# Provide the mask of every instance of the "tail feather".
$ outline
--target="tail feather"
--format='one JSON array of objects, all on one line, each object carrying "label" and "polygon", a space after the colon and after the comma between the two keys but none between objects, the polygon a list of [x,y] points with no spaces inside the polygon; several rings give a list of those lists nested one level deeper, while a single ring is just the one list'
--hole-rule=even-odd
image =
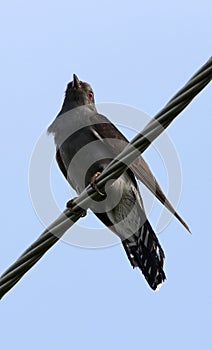
[{"label": "tail feather", "polygon": [[123,245],[128,257],[133,267],[139,267],[148,283],[153,290],[157,289],[158,285],[162,283],[166,278],[163,268],[165,255],[155,234],[149,222],[146,221],[138,233],[134,234],[130,238],[123,241]]}]

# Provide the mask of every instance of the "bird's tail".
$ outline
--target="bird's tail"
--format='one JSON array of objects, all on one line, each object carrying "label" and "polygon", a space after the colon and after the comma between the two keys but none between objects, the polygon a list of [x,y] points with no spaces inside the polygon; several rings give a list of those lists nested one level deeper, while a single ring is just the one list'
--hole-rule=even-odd
[{"label": "bird's tail", "polygon": [[157,288],[166,278],[163,268],[165,255],[155,234],[149,222],[147,220],[144,224],[140,229],[138,233],[133,234],[129,239],[122,241],[122,243],[129,259],[133,267],[139,267],[148,283],[153,290],[156,290]]}]

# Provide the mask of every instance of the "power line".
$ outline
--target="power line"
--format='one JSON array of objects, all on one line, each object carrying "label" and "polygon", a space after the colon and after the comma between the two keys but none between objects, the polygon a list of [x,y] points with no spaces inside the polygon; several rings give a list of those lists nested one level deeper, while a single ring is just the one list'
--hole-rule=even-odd
[{"label": "power line", "polygon": [[[110,180],[110,184],[116,180],[140,154],[144,152],[149,146],[177,116],[192,100],[212,79],[212,56],[195,74],[186,84],[149,123],[125,148],[104,170],[101,175],[97,178],[96,184],[100,189],[104,187],[106,183]],[[0,298],[2,298],[23,276],[62,236],[82,215],[85,208],[89,208],[89,201],[99,196],[90,184],[73,202],[73,211],[66,209],[40,236],[4,273],[0,278]]]}]

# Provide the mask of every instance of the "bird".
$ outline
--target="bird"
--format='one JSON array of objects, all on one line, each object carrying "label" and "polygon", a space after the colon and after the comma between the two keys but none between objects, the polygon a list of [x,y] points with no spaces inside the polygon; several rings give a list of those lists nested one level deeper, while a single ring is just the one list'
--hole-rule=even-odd
[{"label": "bird", "polygon": [[[107,183],[104,189],[99,189],[96,183],[96,179],[113,159],[125,148],[129,141],[108,118],[97,111],[93,90],[89,83],[80,80],[74,73],[73,80],[68,83],[65,93],[65,97],[60,111],[48,128],[48,133],[53,135],[56,148],[56,160],[60,169],[70,185],[78,195],[90,184],[94,187],[97,192],[96,200],[91,200],[89,207],[102,223],[115,234],[119,237],[128,258],[133,268],[139,268],[151,288],[156,291],[166,279],[164,268],[165,255],[160,243],[146,215],[137,180],[141,181],[182,224],[189,230],[188,226],[176,211],[166,197],[145,160],[140,155],[120,177],[111,184]],[[67,208],[71,209],[72,201],[67,201]]]}]

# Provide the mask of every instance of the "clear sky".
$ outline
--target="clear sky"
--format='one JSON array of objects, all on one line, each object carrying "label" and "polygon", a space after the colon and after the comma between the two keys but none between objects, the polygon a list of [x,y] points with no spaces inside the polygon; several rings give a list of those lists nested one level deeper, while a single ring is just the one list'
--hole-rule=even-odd
[{"label": "clear sky", "polygon": [[[31,154],[39,137],[59,111],[67,83],[75,72],[83,80],[90,82],[95,92],[96,101],[119,103],[132,106],[153,116],[211,55],[212,6],[210,1],[113,1],[90,1],[72,2],[65,0],[59,2],[45,1],[28,2],[15,0],[2,3],[0,16],[1,74],[0,86],[1,92],[1,205],[0,272],[4,271],[39,235],[44,228],[32,205],[28,183],[28,176]],[[212,349],[211,248],[212,244],[211,223],[211,125],[211,86],[207,86],[167,130],[174,145],[181,163],[182,177],[182,190],[178,210],[193,231],[191,236],[174,218],[158,237],[165,251],[167,280],[159,292],[155,293],[149,288],[142,275],[131,267],[120,244],[105,249],[90,249],[80,248],[59,241],[44,257],[0,302],[0,336],[2,349],[99,349],[193,349]],[[56,167],[52,179],[56,199],[62,210],[70,196],[69,189]],[[143,154],[162,186],[166,188],[161,165],[152,148]],[[125,123],[136,129],[130,114]],[[156,218],[152,215],[152,225],[156,228]],[[43,170],[38,168],[37,177]]]}]

